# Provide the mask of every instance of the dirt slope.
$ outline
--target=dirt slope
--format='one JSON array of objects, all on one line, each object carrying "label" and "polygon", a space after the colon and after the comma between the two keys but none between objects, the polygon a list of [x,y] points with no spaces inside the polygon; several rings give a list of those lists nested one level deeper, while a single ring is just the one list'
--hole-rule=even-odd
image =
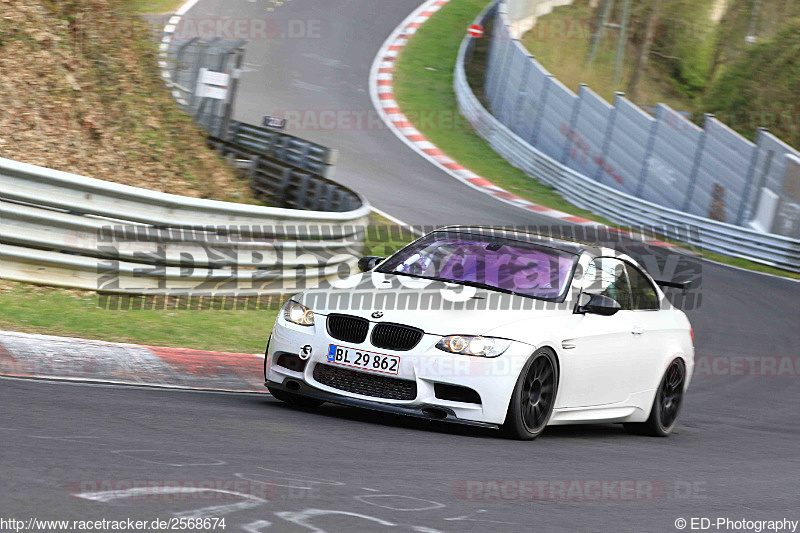
[{"label": "dirt slope", "polygon": [[156,47],[149,28],[132,13],[129,0],[0,0],[0,156],[111,181],[190,196],[246,202],[249,196],[247,188],[219,158],[206,148],[203,135],[174,104],[160,77],[156,62]]}]

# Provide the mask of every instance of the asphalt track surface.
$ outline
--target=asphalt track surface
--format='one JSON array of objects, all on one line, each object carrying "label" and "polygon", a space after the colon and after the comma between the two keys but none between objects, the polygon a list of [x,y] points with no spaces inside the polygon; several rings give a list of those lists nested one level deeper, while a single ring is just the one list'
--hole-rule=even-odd
[{"label": "asphalt track surface", "polygon": [[[268,396],[177,391],[11,379],[0,379],[0,509],[5,517],[76,519],[151,519],[185,516],[226,516],[226,531],[674,531],[677,518],[800,519],[800,437],[798,351],[800,344],[800,284],[702,262],[702,303],[688,313],[695,329],[697,354],[711,363],[742,356],[793,362],[795,373],[776,378],[763,370],[722,364],[694,377],[675,433],[667,439],[628,436],[618,424],[551,428],[534,443],[501,440],[491,431],[397,417],[328,405],[314,411],[289,408]],[[348,109],[372,111],[366,79],[373,56],[394,27],[419,4],[419,0],[291,0],[275,8],[274,18],[323,20],[319,39],[276,39],[250,43],[246,59],[252,71],[244,79],[237,118],[253,121],[277,109]],[[365,193],[376,206],[410,223],[546,224],[544,220],[486,197],[441,173],[385,130],[303,131],[308,137],[341,150],[337,178]],[[204,483],[239,489],[249,497],[224,493],[137,495],[128,492],[104,496],[90,493],[124,486],[124,481]],[[265,3],[201,1],[189,16],[243,18],[264,15]],[[515,481],[539,481],[545,495],[540,499],[514,496]],[[599,501],[581,501],[579,490],[606,483],[607,491]],[[612,483],[632,479],[646,490],[628,499]],[[500,497],[488,484],[467,485],[468,480],[512,480]],[[559,486],[573,489],[562,497]]]}]

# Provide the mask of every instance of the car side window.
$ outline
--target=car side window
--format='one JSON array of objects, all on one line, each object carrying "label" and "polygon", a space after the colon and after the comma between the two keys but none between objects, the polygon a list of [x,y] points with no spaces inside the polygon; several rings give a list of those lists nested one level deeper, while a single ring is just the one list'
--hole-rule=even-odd
[{"label": "car side window", "polygon": [[619,303],[622,310],[631,310],[631,293],[625,266],[623,262],[617,259],[608,257],[601,257],[593,260],[589,265],[584,276],[583,292],[590,294],[598,294],[612,298]]},{"label": "car side window", "polygon": [[627,265],[627,271],[630,283],[632,300],[632,308],[635,310],[659,310],[659,305],[657,291],[648,278],[640,271],[631,265]]}]

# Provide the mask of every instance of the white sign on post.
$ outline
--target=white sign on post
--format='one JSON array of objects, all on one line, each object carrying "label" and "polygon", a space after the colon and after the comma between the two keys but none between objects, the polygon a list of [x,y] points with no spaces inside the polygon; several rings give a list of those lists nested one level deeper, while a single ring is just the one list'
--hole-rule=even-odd
[{"label": "white sign on post", "polygon": [[228,73],[212,71],[202,67],[199,72],[198,83],[196,90],[196,95],[201,98],[207,98],[220,100],[224,100],[227,98],[230,76]]},{"label": "white sign on post", "polygon": [[205,69],[201,69],[202,74],[201,78],[203,83],[207,85],[211,85],[223,87],[227,87],[229,83],[230,77],[228,73],[212,71]]}]

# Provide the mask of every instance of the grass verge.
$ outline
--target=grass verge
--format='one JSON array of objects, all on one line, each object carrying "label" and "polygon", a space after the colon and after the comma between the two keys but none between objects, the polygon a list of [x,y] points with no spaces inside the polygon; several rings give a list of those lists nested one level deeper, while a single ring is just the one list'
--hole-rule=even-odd
[{"label": "grass verge", "polygon": [[160,14],[173,13],[187,0],[129,0],[133,10],[139,14]]},{"label": "grass verge", "polygon": [[[278,311],[278,303],[266,309],[220,310],[208,309],[112,310],[101,307],[97,292],[65,289],[0,280],[0,330],[100,339],[108,341],[231,352],[258,353],[263,351]],[[381,217],[373,214],[363,255],[389,255],[414,238]]]},{"label": "grass verge", "polygon": [[[467,28],[487,4],[487,0],[461,0],[448,3],[420,28],[404,48],[397,61],[394,74],[394,96],[403,112],[421,133],[440,149],[457,162],[489,180],[535,203],[564,211],[612,226],[618,226],[597,215],[571,204],[550,187],[540,183],[513,166],[500,156],[481,138],[460,115],[453,86],[453,73],[459,47]],[[723,263],[751,270],[797,279],[800,275],[740,258],[732,258],[709,252],[699,252],[702,256]],[[448,117],[448,120],[431,120],[432,117]]]}]

